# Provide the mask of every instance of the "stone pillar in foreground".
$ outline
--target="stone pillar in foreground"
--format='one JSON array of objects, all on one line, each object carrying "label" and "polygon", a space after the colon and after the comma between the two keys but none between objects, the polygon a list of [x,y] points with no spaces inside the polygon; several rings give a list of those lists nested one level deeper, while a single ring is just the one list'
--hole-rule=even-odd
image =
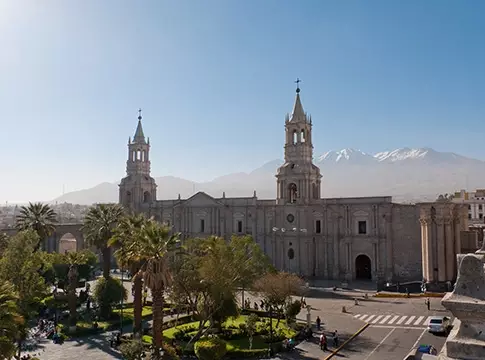
[{"label": "stone pillar in foreground", "polygon": [[456,318],[454,322],[454,328],[450,333],[443,349],[439,356],[439,359],[446,360],[456,359],[477,360],[485,359],[485,274],[484,270],[485,256],[485,251],[482,249],[475,254],[457,255],[457,264],[459,265],[458,276],[454,291],[446,294],[442,301],[443,306],[454,314]]}]

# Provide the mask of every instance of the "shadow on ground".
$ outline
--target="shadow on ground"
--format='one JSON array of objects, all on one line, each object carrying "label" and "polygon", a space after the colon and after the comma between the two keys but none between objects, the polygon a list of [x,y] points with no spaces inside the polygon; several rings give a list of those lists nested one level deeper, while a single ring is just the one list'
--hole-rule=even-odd
[{"label": "shadow on ground", "polygon": [[108,340],[104,338],[92,338],[84,337],[69,341],[70,343],[75,342],[75,346],[81,346],[86,345],[86,349],[91,349],[95,348],[100,350],[115,359],[122,359],[121,354],[117,351],[109,346]]}]

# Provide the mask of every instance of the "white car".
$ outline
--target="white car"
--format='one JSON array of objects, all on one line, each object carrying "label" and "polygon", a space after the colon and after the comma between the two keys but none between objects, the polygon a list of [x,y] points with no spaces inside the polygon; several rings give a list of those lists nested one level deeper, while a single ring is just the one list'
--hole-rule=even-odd
[{"label": "white car", "polygon": [[451,327],[451,319],[445,316],[435,316],[430,319],[430,320],[428,324],[428,332],[433,333],[448,333]]}]

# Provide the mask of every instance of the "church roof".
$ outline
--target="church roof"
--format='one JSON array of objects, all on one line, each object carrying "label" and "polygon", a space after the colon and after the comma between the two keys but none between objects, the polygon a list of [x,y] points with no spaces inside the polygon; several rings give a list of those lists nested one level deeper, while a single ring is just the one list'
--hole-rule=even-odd
[{"label": "church roof", "polygon": [[141,109],[139,110],[138,123],[133,140],[134,143],[146,143],[144,134],[141,121],[142,119],[141,113]]}]

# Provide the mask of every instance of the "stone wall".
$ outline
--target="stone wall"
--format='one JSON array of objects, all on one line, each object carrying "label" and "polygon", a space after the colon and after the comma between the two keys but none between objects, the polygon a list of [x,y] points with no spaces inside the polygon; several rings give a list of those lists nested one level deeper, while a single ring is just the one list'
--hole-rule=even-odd
[{"label": "stone wall", "polygon": [[393,248],[394,280],[403,281],[422,280],[422,267],[421,244],[421,235],[419,223],[419,208],[414,205],[393,204],[392,212],[393,232]]}]

